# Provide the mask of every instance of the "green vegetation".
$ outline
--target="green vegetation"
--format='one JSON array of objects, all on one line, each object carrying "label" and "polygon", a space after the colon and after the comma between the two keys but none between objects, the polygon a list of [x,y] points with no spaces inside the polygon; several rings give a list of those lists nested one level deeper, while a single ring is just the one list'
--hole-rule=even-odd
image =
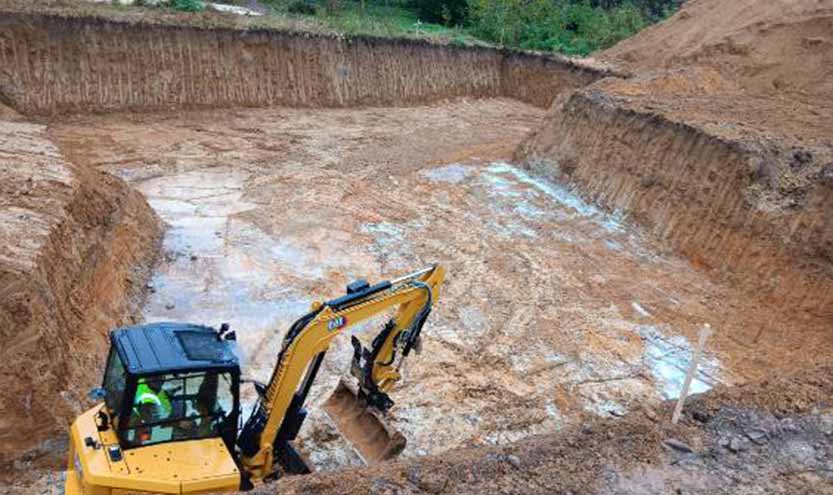
[{"label": "green vegetation", "polygon": [[[671,14],[683,0],[259,0],[260,6],[267,7],[272,14],[263,18],[264,24],[273,24],[272,20],[314,31],[333,31],[353,35],[368,35],[388,37],[426,38],[459,44],[491,44],[508,47],[583,56],[598,50],[607,48]],[[166,4],[177,10],[196,11],[203,9],[205,5],[199,0],[167,0]],[[236,0],[237,5],[246,5],[249,0]],[[228,4],[235,0],[224,0]]]},{"label": "green vegetation", "polygon": [[172,9],[177,10],[184,12],[202,12],[205,8],[205,4],[198,0],[168,0],[167,2],[163,2],[162,5],[166,6]]},{"label": "green vegetation", "polygon": [[481,38],[501,45],[533,50],[555,51],[570,55],[586,55],[595,50],[606,48],[644,28],[650,22],[644,12],[631,3],[625,3],[610,8],[594,7],[588,2],[571,2],[552,0],[469,0],[469,23],[471,32]]},{"label": "green vegetation", "polygon": [[444,25],[462,25],[466,22],[468,15],[468,0],[413,0],[412,4],[421,20],[426,22],[443,24]]},{"label": "green vegetation", "polygon": [[409,3],[389,1],[357,1],[321,0],[317,2],[313,0],[273,0],[268,3],[274,14],[287,16],[303,20],[313,19],[323,25],[327,30],[356,35],[368,35],[388,37],[429,38],[452,43],[478,43],[474,36],[468,33],[463,27],[448,23],[436,23],[426,22],[421,19],[415,7]]}]

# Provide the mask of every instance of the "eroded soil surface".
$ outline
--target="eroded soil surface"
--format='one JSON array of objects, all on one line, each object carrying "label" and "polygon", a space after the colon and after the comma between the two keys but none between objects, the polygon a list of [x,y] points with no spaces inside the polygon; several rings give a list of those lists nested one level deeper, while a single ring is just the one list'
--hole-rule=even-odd
[{"label": "eroded soil surface", "polygon": [[552,493],[640,495],[651,494],[833,494],[833,422],[831,369],[829,365],[751,385],[716,389],[690,400],[679,424],[668,422],[674,402],[636,412],[620,419],[595,418],[552,434],[530,437],[509,445],[454,450],[441,455],[304,477],[292,477],[281,481],[277,487],[266,485],[256,493],[329,494],[503,493],[508,494]]},{"label": "eroded soil surface", "polygon": [[[410,440],[404,458],[437,453],[460,446],[502,444],[575,424],[587,417],[615,417],[678,395],[699,327],[708,322],[716,330],[692,390],[703,392],[718,383],[735,384],[796,364],[788,359],[800,344],[794,338],[772,343],[754,341],[761,324],[783,328],[784,334],[813,325],[759,305],[754,298],[713,282],[682,259],[662,252],[618,214],[603,212],[560,187],[506,162],[517,142],[540,120],[540,110],[500,98],[413,108],[349,110],[247,110],[166,115],[126,115],[78,118],[50,129],[53,137],[74,160],[117,174],[142,191],[167,225],[164,260],[149,288],[152,293],[143,314],[147,320],[187,320],[212,324],[228,322],[238,331],[247,375],[267,380],[284,332],[312,301],[341,295],[344,285],[357,277],[376,282],[439,261],[449,270],[443,296],[428,324],[423,354],[409,361],[405,383],[394,391],[393,421]],[[360,463],[323,412],[313,407],[300,443],[315,464],[323,470]],[[346,335],[333,346],[311,397],[312,407],[325,400],[341,375],[348,375],[351,348]]]}]

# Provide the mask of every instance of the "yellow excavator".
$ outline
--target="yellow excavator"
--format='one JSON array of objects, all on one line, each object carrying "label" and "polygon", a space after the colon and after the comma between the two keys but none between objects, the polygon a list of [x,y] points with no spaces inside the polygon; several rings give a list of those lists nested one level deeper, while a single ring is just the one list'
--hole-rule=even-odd
[{"label": "yellow excavator", "polygon": [[91,390],[91,396],[103,402],[80,415],[71,425],[69,459],[65,485],[65,495],[104,495],[148,493],[187,494],[250,490],[258,483],[285,475],[309,473],[313,469],[293,444],[308,412],[303,405],[331,342],[347,328],[394,309],[393,315],[366,348],[354,335],[351,373],[358,381],[354,384],[343,381],[323,406],[367,463],[395,457],[405,446],[405,438],[386,423],[385,414],[394,405],[388,393],[401,378],[402,361],[413,351],[420,351],[421,332],[444,279],[444,269],[437,265],[374,286],[361,279],[348,285],[345,295],[329,301],[313,303],[311,311],[293,324],[285,335],[269,382],[253,384],[259,398],[244,423],[240,397],[241,369],[235,350],[236,333],[223,324],[219,329],[185,323],[156,323],[115,329],[110,335],[110,347],[102,387]]}]

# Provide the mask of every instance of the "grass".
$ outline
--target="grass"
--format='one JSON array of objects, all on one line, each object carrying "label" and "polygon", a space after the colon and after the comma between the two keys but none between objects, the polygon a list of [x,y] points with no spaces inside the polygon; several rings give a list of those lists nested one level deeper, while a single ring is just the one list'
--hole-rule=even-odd
[{"label": "grass", "polygon": [[[580,29],[571,31],[563,28],[564,20],[557,16],[543,20],[536,18],[522,20],[486,17],[466,27],[457,27],[421,22],[414,8],[404,2],[409,0],[368,0],[342,0],[334,13],[328,13],[325,7],[327,0],[259,0],[259,6],[266,9],[267,15],[259,16],[215,15],[207,8],[201,13],[184,12],[171,8],[153,8],[104,4],[74,4],[72,8],[64,6],[63,0],[54,0],[62,2],[46,9],[73,15],[81,15],[88,10],[90,16],[101,15],[129,22],[153,22],[165,24],[187,24],[209,28],[230,27],[253,29],[275,29],[289,31],[354,36],[372,36],[390,38],[424,39],[435,42],[463,46],[504,46],[548,52],[558,52],[570,55],[583,55],[605,47],[637,30],[640,26],[632,26],[610,15],[604,16],[592,15],[587,6],[575,7],[587,15],[578,18],[594,22],[578,22],[568,19]],[[493,2],[521,2],[525,7],[523,12],[540,3],[548,5],[548,0],[489,0]],[[53,0],[43,0],[28,8],[40,12]],[[213,0],[245,7],[249,0]],[[306,2],[301,10],[313,10],[314,14],[295,13],[299,2]],[[491,26],[501,32],[498,37],[483,26]],[[622,25],[628,28],[625,33],[620,33]],[[177,0],[188,4],[193,0]],[[503,37],[504,31],[511,35]]]},{"label": "grass", "polygon": [[365,4],[355,1],[342,1],[335,13],[328,14],[322,4],[317,7],[318,12],[315,16],[289,13],[290,0],[276,0],[267,4],[271,7],[273,15],[292,17],[302,20],[319,22],[328,30],[348,35],[363,35],[427,39],[457,44],[482,44],[484,43],[460,28],[421,22],[413,10],[392,3],[387,5],[365,2]]}]

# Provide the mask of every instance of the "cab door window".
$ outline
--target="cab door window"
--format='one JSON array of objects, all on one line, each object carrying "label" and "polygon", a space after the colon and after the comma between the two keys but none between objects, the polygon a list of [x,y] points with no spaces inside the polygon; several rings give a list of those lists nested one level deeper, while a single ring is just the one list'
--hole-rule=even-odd
[{"label": "cab door window", "polygon": [[108,357],[104,383],[105,397],[105,403],[108,409],[113,412],[114,417],[119,417],[123,406],[123,402],[126,383],[126,375],[124,366],[116,350],[112,347]]},{"label": "cab door window", "polygon": [[155,377],[139,378],[131,413],[124,439],[127,446],[139,446],[174,440],[201,438],[219,436],[220,426],[232,411],[234,406],[231,373],[191,373],[171,374]]}]

